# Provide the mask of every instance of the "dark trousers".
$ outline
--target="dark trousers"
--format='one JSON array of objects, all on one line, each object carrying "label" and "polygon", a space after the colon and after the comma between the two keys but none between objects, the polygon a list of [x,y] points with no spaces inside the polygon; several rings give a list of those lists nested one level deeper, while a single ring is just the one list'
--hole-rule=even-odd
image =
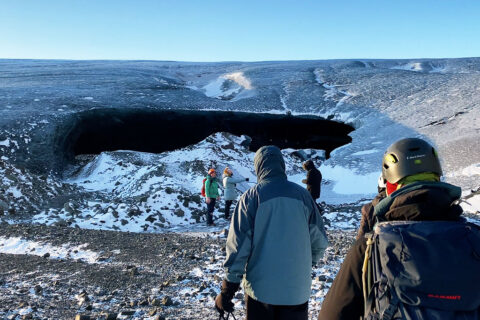
[{"label": "dark trousers", "polygon": [[308,302],[298,305],[272,305],[260,302],[254,299],[247,295],[246,302],[246,306],[247,320],[308,320]]},{"label": "dark trousers", "polygon": [[212,224],[213,222],[213,212],[215,208],[216,198],[210,198],[210,203],[207,203],[207,212],[206,216],[207,224]]},{"label": "dark trousers", "polygon": [[233,202],[233,200],[226,200],[225,203],[225,218],[228,219],[230,218],[230,209]]}]

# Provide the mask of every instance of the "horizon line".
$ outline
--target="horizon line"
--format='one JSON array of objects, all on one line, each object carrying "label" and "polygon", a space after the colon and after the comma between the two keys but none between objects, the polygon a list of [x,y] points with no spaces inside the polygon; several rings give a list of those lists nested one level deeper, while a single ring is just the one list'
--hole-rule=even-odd
[{"label": "horizon line", "polygon": [[466,56],[462,57],[439,57],[405,58],[340,58],[318,59],[283,59],[261,60],[229,60],[207,61],[181,60],[175,60],[167,59],[163,60],[159,59],[87,59],[57,58],[6,58],[0,57],[0,60],[35,61],[96,61],[137,62],[158,62],[181,63],[250,63],[273,62],[292,62],[325,61],[377,61],[400,60],[450,60],[471,59],[480,58],[480,56]]}]

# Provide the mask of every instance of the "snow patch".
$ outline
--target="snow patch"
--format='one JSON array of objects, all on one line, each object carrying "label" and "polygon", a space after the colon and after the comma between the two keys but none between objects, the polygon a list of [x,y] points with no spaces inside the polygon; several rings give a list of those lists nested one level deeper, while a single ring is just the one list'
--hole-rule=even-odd
[{"label": "snow patch", "polygon": [[165,79],[161,79],[156,77],[153,77],[154,80],[164,85],[168,85],[169,84]]},{"label": "snow patch", "polygon": [[6,193],[11,193],[15,198],[19,198],[23,196],[22,192],[15,186],[12,186],[8,189],[7,189]]},{"label": "snow patch", "polygon": [[338,89],[338,88],[343,86],[339,84],[331,84],[327,82],[324,78],[322,74],[323,70],[315,69],[314,73],[316,81],[326,89],[324,96],[324,101],[332,100],[337,102],[336,107],[344,105],[349,99],[353,97],[353,95],[346,91]]},{"label": "snow patch", "polygon": [[376,149],[372,149],[370,150],[366,150],[353,153],[352,152],[352,156],[358,156],[372,154],[379,152],[380,151]]},{"label": "snow patch", "polygon": [[244,76],[243,72],[233,72],[235,73],[231,73],[224,76],[225,79],[231,80],[235,82],[244,88],[244,89],[249,90],[253,89],[252,85],[250,80]]},{"label": "snow patch", "polygon": [[243,72],[235,72],[233,73],[226,74],[219,77],[202,88],[206,96],[223,100],[237,100],[240,93],[244,93],[247,91],[251,91],[253,88],[250,80],[244,76]]},{"label": "snow patch", "polygon": [[476,163],[478,164],[473,164],[463,169],[461,173],[463,175],[469,176],[474,175],[480,175],[480,163]]},{"label": "snow patch", "polygon": [[423,70],[422,63],[418,62],[413,62],[393,67],[390,69],[401,70],[411,71],[418,72],[422,72]]},{"label": "snow patch", "polygon": [[344,212],[332,211],[333,212],[324,213],[323,216],[330,224],[327,229],[332,230],[332,229],[341,230],[356,230],[359,226],[359,222],[361,218],[360,212],[357,212],[353,215]]},{"label": "snow patch", "polygon": [[45,243],[23,239],[18,237],[0,237],[0,253],[9,254],[17,254],[43,256],[49,253],[49,258],[65,260],[69,259],[76,260],[80,260],[91,264],[96,263],[99,256],[98,253],[88,250],[82,250],[89,244],[84,244],[76,246],[70,246],[69,244],[65,244],[60,247]]},{"label": "snow patch", "polygon": [[474,196],[469,198],[465,200],[462,200],[460,204],[464,211],[468,213],[479,214],[480,212],[480,195],[476,195]]},{"label": "snow patch", "polygon": [[[353,169],[346,168],[339,166],[321,165],[319,168],[323,176],[322,188],[320,200],[330,204],[354,203],[366,198],[372,198],[378,192],[377,187],[377,183],[380,172],[375,172],[364,175],[358,173]],[[306,186],[301,182],[305,177],[305,173],[289,174],[288,177],[289,180],[301,185]]]},{"label": "snow patch", "polygon": [[381,172],[375,172],[365,175],[357,174],[354,170],[337,166],[328,166],[326,165],[321,167],[321,171],[324,179],[335,181],[335,186],[333,187],[333,191],[339,194],[373,194],[377,192],[377,180]]},{"label": "snow patch", "polygon": [[0,141],[0,146],[4,146],[9,147],[10,145],[10,139],[5,139],[7,140]]},{"label": "snow patch", "polygon": [[411,71],[416,72],[437,73],[445,73],[448,71],[446,67],[442,65],[438,65],[431,62],[412,62],[404,64],[403,64],[392,67],[389,69],[400,70]]},{"label": "snow patch", "polygon": [[449,70],[444,66],[436,66],[432,65],[432,70],[431,68],[430,73],[447,73]]}]

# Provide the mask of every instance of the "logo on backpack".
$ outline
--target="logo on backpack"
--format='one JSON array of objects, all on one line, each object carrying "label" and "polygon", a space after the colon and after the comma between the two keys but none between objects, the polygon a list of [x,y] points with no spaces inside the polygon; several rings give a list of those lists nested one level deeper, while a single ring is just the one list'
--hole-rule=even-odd
[{"label": "logo on backpack", "polygon": [[466,222],[435,221],[407,222],[396,221],[394,222],[381,222],[375,228],[374,234],[367,234],[367,247],[362,272],[362,280],[365,305],[365,320],[381,319],[386,320],[400,319],[413,320],[433,319],[452,320],[478,320],[480,315],[480,291],[477,285],[480,281],[480,226]]}]

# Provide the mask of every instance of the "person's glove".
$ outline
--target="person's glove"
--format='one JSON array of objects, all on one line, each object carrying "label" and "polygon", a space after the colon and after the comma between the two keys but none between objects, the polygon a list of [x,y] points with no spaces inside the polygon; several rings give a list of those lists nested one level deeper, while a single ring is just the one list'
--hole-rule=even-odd
[{"label": "person's glove", "polygon": [[222,315],[224,312],[231,313],[234,309],[234,305],[232,300],[241,283],[236,283],[228,282],[227,280],[223,280],[221,287],[221,293],[216,297],[215,302],[215,306],[218,312]]},{"label": "person's glove", "polygon": [[248,177],[244,179],[246,180],[244,181],[247,181],[248,183],[249,179]]}]

